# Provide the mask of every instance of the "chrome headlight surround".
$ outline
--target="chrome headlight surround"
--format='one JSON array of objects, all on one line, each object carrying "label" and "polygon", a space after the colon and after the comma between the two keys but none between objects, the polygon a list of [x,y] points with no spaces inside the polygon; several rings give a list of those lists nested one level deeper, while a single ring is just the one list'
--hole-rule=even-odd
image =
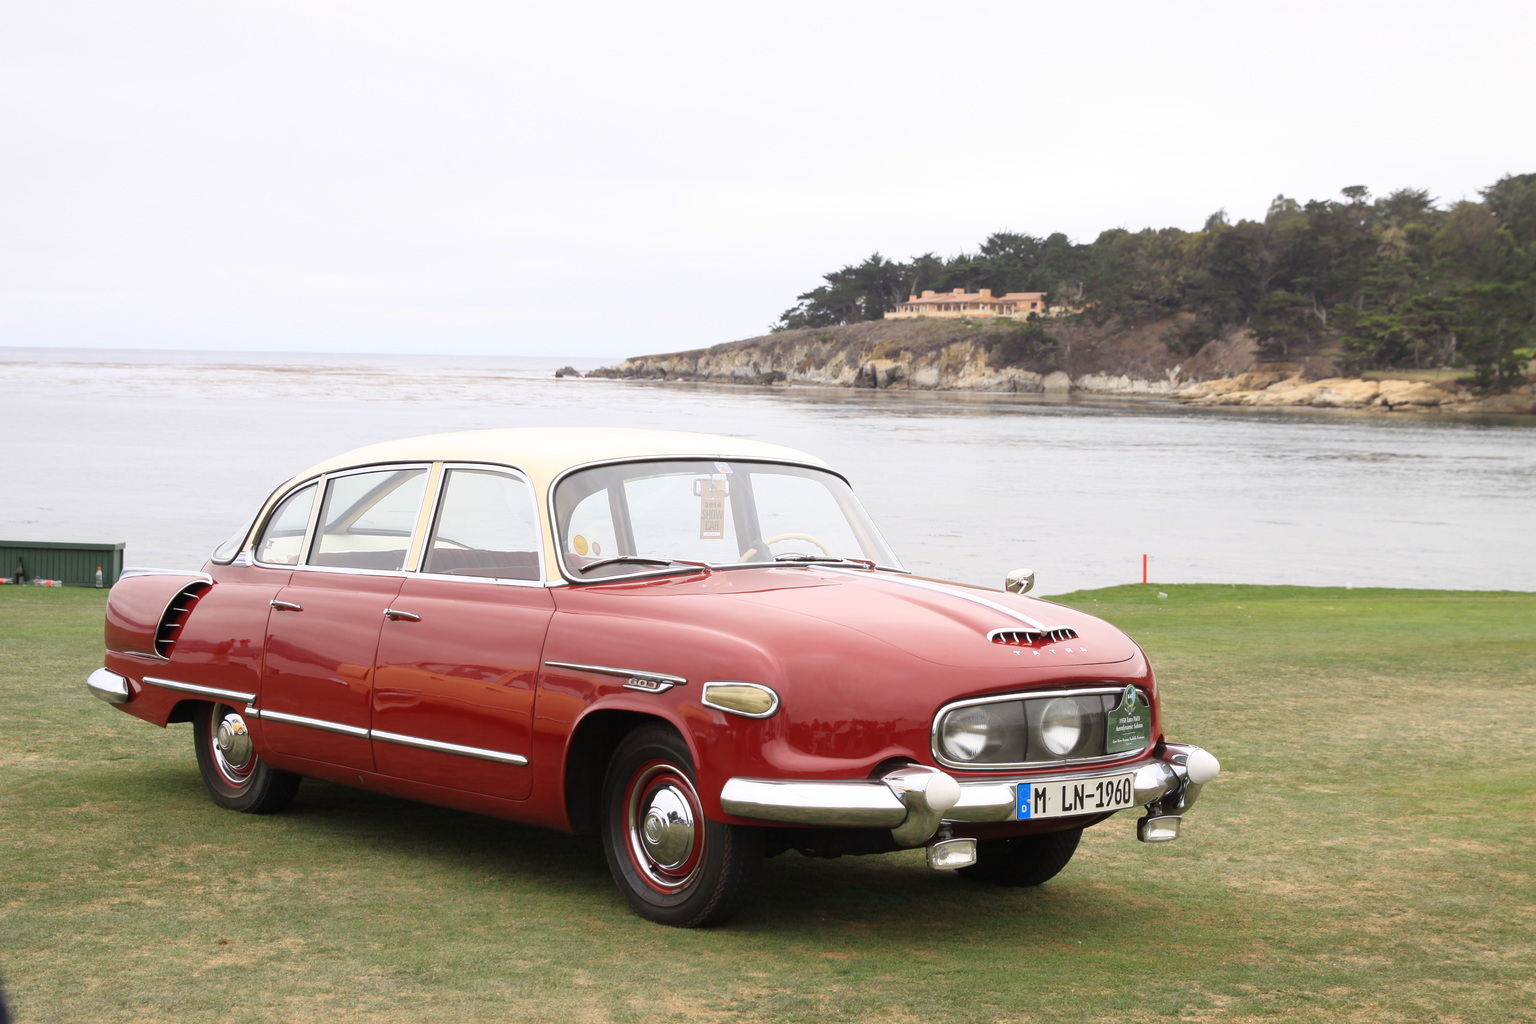
[{"label": "chrome headlight surround", "polygon": [[[1104,754],[1108,712],[1117,705],[1126,685],[1122,684],[1026,692],[957,701],[942,706],[934,718],[931,731],[931,749],[938,765],[970,770],[1042,769],[1117,761],[1143,754],[1151,747],[1153,736],[1142,749]],[[986,732],[986,740],[971,758],[963,756],[975,748],[964,743],[978,731]],[[979,722],[1007,721],[1007,729],[1001,735],[980,726]],[[1138,686],[1142,700],[1150,701],[1146,691]]]}]

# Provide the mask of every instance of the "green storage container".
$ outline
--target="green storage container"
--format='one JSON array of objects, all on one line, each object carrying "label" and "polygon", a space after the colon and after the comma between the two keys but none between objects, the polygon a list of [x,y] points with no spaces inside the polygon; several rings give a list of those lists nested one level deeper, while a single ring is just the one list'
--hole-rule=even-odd
[{"label": "green storage container", "polygon": [[97,568],[101,569],[101,586],[110,587],[122,573],[125,543],[105,544],[14,541],[0,541],[0,572],[7,581],[30,583],[34,580],[55,580],[69,586],[92,587],[97,586]]}]

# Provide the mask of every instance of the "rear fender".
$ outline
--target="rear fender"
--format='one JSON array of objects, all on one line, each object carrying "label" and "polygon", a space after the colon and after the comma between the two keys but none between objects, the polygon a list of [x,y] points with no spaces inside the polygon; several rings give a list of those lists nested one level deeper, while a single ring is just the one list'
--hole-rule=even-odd
[{"label": "rear fender", "polygon": [[214,585],[212,577],[200,572],[136,569],[130,568],[113,586],[108,597],[104,638],[108,653],[124,654],[163,662],[167,660],[183,621],[192,604]]}]

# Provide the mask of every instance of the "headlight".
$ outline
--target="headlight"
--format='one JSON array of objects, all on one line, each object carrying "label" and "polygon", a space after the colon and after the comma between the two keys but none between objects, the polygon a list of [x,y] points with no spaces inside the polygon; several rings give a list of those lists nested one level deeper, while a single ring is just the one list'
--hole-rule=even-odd
[{"label": "headlight", "polygon": [[945,756],[955,761],[971,762],[979,759],[1002,743],[1005,726],[999,715],[986,705],[979,705],[959,709],[945,716],[940,731],[940,740]]},{"label": "headlight", "polygon": [[1083,737],[1085,718],[1080,704],[1073,698],[1061,697],[1049,701],[1042,711],[1039,722],[1039,732],[1042,743],[1051,753],[1063,758],[1075,749]]}]

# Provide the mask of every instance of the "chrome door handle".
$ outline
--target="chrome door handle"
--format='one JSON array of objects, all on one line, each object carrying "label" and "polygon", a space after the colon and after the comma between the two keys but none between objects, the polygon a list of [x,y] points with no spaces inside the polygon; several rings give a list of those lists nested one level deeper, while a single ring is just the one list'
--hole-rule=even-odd
[{"label": "chrome door handle", "polygon": [[398,621],[402,620],[406,621],[415,622],[420,621],[420,616],[412,613],[391,608],[386,608],[383,613],[385,617],[393,621]]},{"label": "chrome door handle", "polygon": [[273,599],[269,603],[273,609],[279,610],[302,611],[302,606],[296,603]]}]

